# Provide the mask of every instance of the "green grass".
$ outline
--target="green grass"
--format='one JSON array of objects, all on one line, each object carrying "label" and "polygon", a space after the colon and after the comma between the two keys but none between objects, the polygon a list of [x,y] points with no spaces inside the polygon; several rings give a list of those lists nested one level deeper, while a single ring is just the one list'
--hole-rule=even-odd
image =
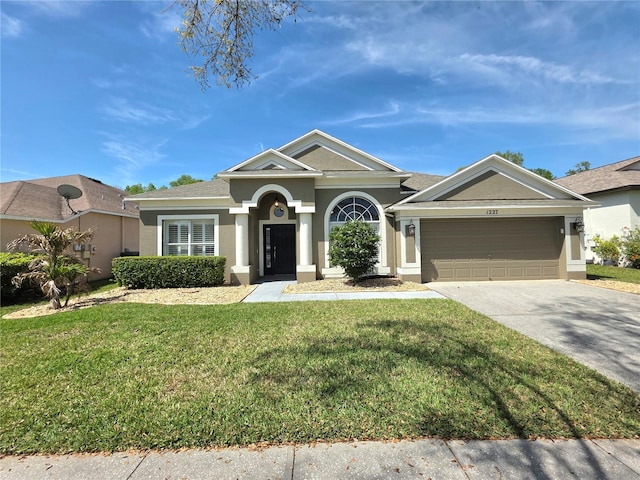
[{"label": "green grass", "polygon": [[640,284],[640,269],[626,268],[588,264],[587,267],[587,279],[601,279],[612,280],[629,283]]},{"label": "green grass", "polygon": [[214,306],[179,306],[114,304],[38,318],[0,321],[0,454],[82,452],[243,445],[261,442],[305,442],[321,440],[418,438],[428,436],[448,438],[609,437],[637,438],[640,434],[640,397],[625,387],[450,300],[303,302]]}]

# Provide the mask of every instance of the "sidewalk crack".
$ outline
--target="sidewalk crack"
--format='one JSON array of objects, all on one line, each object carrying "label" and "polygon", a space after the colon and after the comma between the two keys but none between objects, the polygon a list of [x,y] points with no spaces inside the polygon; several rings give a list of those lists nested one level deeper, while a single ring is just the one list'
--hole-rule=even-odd
[{"label": "sidewalk crack", "polygon": [[131,480],[131,479],[140,466],[146,458],[148,454],[148,452],[144,454],[136,466],[126,479],[127,480]]},{"label": "sidewalk crack", "polygon": [[445,444],[453,456],[457,465],[458,465],[461,470],[467,479],[471,480],[471,478],[468,474],[466,470],[461,463],[460,460],[455,453],[451,447],[448,441],[444,441]]}]

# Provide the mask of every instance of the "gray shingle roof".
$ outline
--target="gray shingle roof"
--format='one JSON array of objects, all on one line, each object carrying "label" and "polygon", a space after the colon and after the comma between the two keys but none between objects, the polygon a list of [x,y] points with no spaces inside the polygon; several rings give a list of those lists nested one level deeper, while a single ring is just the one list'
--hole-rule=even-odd
[{"label": "gray shingle roof", "polygon": [[412,189],[416,191],[420,191],[432,186],[446,178],[445,176],[427,174],[423,173],[411,172],[411,177],[402,183],[403,186]]},{"label": "gray shingle roof", "polygon": [[230,193],[228,182],[220,178],[216,178],[210,181],[199,182],[191,184],[165,189],[142,193],[137,195],[128,196],[127,198],[132,200],[143,199],[191,198],[203,198],[228,197]]},{"label": "gray shingle roof", "polygon": [[122,205],[122,199],[126,196],[126,192],[91,178],[76,174],[56,177],[52,177],[22,181],[5,182],[0,184],[0,214],[8,216],[17,217],[45,219],[55,221],[63,220],[74,214],[67,205],[66,200],[57,193],[57,186],[64,184],[73,185],[81,190],[83,194],[80,198],[70,200],[70,205],[76,212],[91,211],[98,211],[111,213],[119,215],[139,215],[132,205],[123,210]]},{"label": "gray shingle roof", "polygon": [[589,194],[624,188],[640,188],[640,155],[626,160],[606,165],[586,171],[554,180],[557,183],[579,194]]}]

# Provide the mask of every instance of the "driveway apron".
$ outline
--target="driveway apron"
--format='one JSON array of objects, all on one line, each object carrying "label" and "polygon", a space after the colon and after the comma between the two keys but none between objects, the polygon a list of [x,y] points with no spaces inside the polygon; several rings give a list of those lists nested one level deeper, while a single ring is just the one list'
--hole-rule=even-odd
[{"label": "driveway apron", "polygon": [[625,384],[640,394],[640,296],[570,281],[546,281],[474,282],[429,283],[430,288],[542,343],[598,371],[608,377]]}]

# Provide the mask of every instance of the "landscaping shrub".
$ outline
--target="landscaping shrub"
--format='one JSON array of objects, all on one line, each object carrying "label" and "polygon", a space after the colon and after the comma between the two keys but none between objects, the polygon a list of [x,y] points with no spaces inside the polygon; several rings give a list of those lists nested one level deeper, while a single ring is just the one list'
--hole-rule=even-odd
[{"label": "landscaping shrub", "polygon": [[145,256],[141,257],[124,257],[114,258],[112,262],[112,271],[115,279],[120,286],[136,289],[143,289],[201,287],[217,286],[224,283],[224,274],[226,262],[226,257],[216,256]]},{"label": "landscaping shrub", "polygon": [[15,300],[20,297],[37,296],[37,286],[26,283],[19,287],[12,284],[12,278],[21,273],[25,273],[29,271],[29,265],[31,261],[35,259],[38,255],[23,253],[12,253],[2,252],[0,255],[0,295],[2,302]]},{"label": "landscaping shrub", "polygon": [[595,245],[591,250],[604,262],[610,259],[615,265],[628,266],[635,268],[640,268],[640,226],[636,226],[633,230],[629,230],[628,227],[624,227],[622,239],[614,234],[610,239],[604,239],[598,236],[593,237]]},{"label": "landscaping shrub", "polygon": [[636,226],[635,229],[629,231],[625,236],[622,242],[622,252],[625,258],[633,268],[640,268],[640,226]]},{"label": "landscaping shrub", "polygon": [[593,239],[595,246],[592,247],[592,251],[603,261],[612,261],[614,264],[618,263],[620,256],[620,248],[621,244],[619,236],[614,235],[608,240],[596,235]]},{"label": "landscaping shrub", "polygon": [[353,279],[356,283],[361,280],[364,275],[371,271],[378,261],[378,245],[380,241],[380,237],[376,232],[372,226],[367,223],[359,221],[350,221],[342,225],[334,228],[330,233],[329,259],[332,266],[338,266],[342,267],[347,275]]}]

